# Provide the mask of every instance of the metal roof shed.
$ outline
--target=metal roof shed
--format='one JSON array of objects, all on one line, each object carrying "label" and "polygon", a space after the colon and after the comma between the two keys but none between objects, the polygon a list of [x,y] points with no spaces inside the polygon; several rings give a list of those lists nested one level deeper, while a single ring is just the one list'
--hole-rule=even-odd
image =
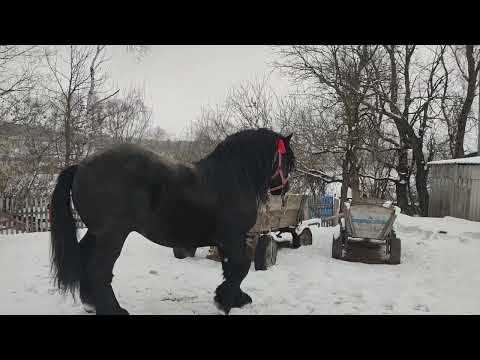
[{"label": "metal roof shed", "polygon": [[429,217],[437,217],[450,216],[475,221],[480,221],[480,156],[473,157],[429,162],[431,178],[431,189],[429,207]]}]

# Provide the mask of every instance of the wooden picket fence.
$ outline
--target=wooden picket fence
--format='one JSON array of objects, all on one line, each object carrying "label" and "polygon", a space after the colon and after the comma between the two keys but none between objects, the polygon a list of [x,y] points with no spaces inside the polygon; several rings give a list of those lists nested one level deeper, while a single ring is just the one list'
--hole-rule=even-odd
[{"label": "wooden picket fence", "polygon": [[[0,235],[25,233],[28,232],[45,232],[50,231],[49,206],[50,199],[46,197],[31,197],[20,200],[13,197],[3,196],[0,195]],[[308,199],[308,207],[311,217],[320,217],[322,220],[320,226],[335,226],[338,222],[339,201],[336,199],[328,204],[320,202],[315,199]],[[77,228],[85,228],[85,226],[72,205],[72,210]],[[327,207],[334,216],[325,216],[319,212],[327,210]]]},{"label": "wooden picket fence", "polygon": [[[49,206],[50,199],[45,197],[32,197],[21,200],[11,197],[0,197],[0,235],[25,233],[28,232],[45,232],[50,231]],[[72,210],[77,228],[85,228],[85,226],[72,206]]]}]

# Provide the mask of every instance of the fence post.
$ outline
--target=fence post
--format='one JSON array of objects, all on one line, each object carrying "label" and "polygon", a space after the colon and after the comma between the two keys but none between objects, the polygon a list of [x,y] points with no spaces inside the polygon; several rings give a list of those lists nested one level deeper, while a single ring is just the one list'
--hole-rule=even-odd
[{"label": "fence post", "polygon": [[26,232],[30,232],[30,228],[29,211],[29,206],[28,197],[26,197],[25,202],[25,212],[24,210],[25,216]]},{"label": "fence post", "polygon": [[33,199],[34,203],[34,214],[33,218],[35,223],[35,232],[38,232],[38,200],[36,197]]}]

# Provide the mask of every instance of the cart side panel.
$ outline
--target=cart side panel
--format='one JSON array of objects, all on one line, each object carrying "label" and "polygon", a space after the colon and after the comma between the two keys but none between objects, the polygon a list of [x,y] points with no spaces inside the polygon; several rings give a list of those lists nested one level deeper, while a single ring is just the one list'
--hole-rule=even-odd
[{"label": "cart side panel", "polygon": [[285,204],[282,204],[282,200],[281,196],[271,196],[267,204],[261,206],[259,210],[256,223],[250,231],[259,233],[264,232],[268,232],[272,230],[286,227],[295,226],[298,224],[299,212],[303,211],[305,200],[305,196],[300,194],[288,194],[285,198]]},{"label": "cart side panel", "polygon": [[271,218],[267,209],[268,205],[262,205],[259,209],[257,217],[257,220],[255,224],[250,231],[252,233],[259,233],[267,231],[269,231],[271,222]]},{"label": "cart side panel", "polygon": [[376,239],[383,239],[387,230],[391,225],[391,221],[395,214],[395,210],[376,205],[363,204],[361,205],[352,205],[349,210],[349,216],[350,234],[352,237]]},{"label": "cart side panel", "polygon": [[288,227],[295,226],[298,224],[299,211],[303,211],[302,206],[304,201],[304,196],[297,194],[289,194],[286,198],[286,205],[282,208],[281,206],[270,210],[270,213],[272,217],[272,228],[275,229]]}]

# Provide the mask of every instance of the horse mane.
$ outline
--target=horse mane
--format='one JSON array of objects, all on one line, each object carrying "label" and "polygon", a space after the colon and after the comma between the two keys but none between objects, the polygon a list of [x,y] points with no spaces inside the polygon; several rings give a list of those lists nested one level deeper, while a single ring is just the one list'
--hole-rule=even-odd
[{"label": "horse mane", "polygon": [[232,192],[241,194],[246,192],[255,194],[257,201],[264,202],[267,200],[267,196],[270,178],[272,174],[274,158],[278,140],[282,135],[268,129],[263,128],[261,129],[253,129],[243,130],[229,136],[215,148],[213,152],[206,157],[195,164],[199,169],[205,183],[211,189],[217,192],[221,196]]}]

